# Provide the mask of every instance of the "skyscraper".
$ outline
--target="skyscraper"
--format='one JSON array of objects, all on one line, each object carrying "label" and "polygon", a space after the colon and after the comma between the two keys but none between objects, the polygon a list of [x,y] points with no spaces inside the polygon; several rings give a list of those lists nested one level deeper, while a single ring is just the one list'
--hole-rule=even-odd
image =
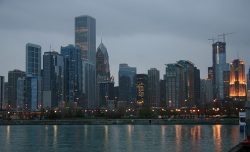
[{"label": "skyscraper", "polygon": [[200,104],[203,105],[206,103],[213,101],[213,95],[212,80],[210,79],[201,79],[200,86]]},{"label": "skyscraper", "polygon": [[120,101],[124,101],[129,108],[135,108],[136,105],[135,101],[136,102],[136,67],[123,66],[128,64],[119,64],[122,66],[119,66],[119,97]]},{"label": "skyscraper", "polygon": [[164,107],[165,109],[166,105],[166,80],[160,80],[160,107]]},{"label": "skyscraper", "polygon": [[213,44],[212,43],[213,53],[213,86],[214,98],[219,99],[223,99],[224,97],[224,95],[223,90],[224,92],[223,85],[223,71],[228,71],[229,69],[229,65],[230,64],[226,63],[226,43],[224,42],[217,42]]},{"label": "skyscraper", "polygon": [[136,76],[137,82],[136,86],[137,90],[137,107],[140,108],[150,108],[150,106],[148,102],[148,75],[144,74],[137,74]]},{"label": "skyscraper", "polygon": [[43,56],[43,97],[44,101],[43,103],[43,107],[47,109],[56,108],[58,108],[58,102],[60,101],[64,101],[64,59],[63,55],[53,51],[54,52],[45,52]]},{"label": "skyscraper", "polygon": [[159,82],[160,78],[160,74],[159,70],[158,70],[155,68],[150,68],[152,69],[148,70],[148,87],[149,101],[150,107],[159,107],[160,105],[160,80]]},{"label": "skyscraper", "polygon": [[166,73],[165,77],[166,81],[166,103],[168,108],[180,108],[185,106],[183,96],[183,78],[182,68],[184,67],[179,64],[175,63],[176,64],[166,64]]},{"label": "skyscraper", "polygon": [[83,105],[81,96],[82,94],[82,70],[81,53],[80,48],[70,44],[69,45],[65,47],[61,47],[61,54],[63,55],[64,59],[64,86],[65,102],[77,102],[77,106],[82,107]]},{"label": "skyscraper", "polygon": [[25,77],[26,75],[24,71],[19,70],[15,69],[14,71],[9,71],[8,76],[8,104],[9,108],[17,108],[17,83],[18,77]]},{"label": "skyscraper", "polygon": [[87,15],[83,15],[75,18],[75,45],[79,47],[81,52],[82,68],[82,92],[84,95],[84,108],[87,109],[95,109],[96,107],[96,20],[92,17]]},{"label": "skyscraper", "polygon": [[97,49],[96,58],[96,72],[97,78],[101,79],[102,80],[109,80],[110,76],[109,62],[109,58],[108,54],[107,49],[102,42],[101,43]]},{"label": "skyscraper", "polygon": [[3,108],[4,96],[4,76],[0,76],[0,110],[4,109]]},{"label": "skyscraper", "polygon": [[229,92],[230,97],[241,98],[241,99],[245,99],[246,95],[246,89],[245,72],[245,66],[243,61],[239,59],[237,59],[232,62],[231,61],[230,68],[230,94]]},{"label": "skyscraper", "polygon": [[194,92],[195,98],[194,96],[195,101],[195,105],[197,106],[200,105],[200,70],[196,68],[198,67],[194,67]]},{"label": "skyscraper", "polygon": [[[39,45],[28,43],[26,45],[26,76],[33,77],[37,77],[37,97],[37,101],[36,105],[37,105],[36,109],[41,108],[42,104],[41,97],[41,77],[41,46]],[[36,80],[34,79],[36,78],[32,78],[32,81]],[[35,108],[32,104],[31,107]],[[35,103],[34,101],[33,104]],[[35,93],[34,91],[33,93]]]},{"label": "skyscraper", "polygon": [[182,79],[183,85],[183,97],[185,101],[185,107],[186,105],[189,109],[190,108],[194,106],[195,106],[195,101],[194,84],[194,64],[192,62],[185,60],[181,60],[177,62],[178,64],[182,65],[182,75],[183,81]]}]

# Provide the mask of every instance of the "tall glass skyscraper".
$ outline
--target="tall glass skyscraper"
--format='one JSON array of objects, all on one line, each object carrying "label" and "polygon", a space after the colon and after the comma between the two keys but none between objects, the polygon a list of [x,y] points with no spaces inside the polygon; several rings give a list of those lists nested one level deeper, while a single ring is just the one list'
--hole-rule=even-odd
[{"label": "tall glass skyscraper", "polygon": [[[37,98],[36,109],[39,108],[41,108],[42,104],[41,97],[41,62],[41,46],[39,45],[28,43],[26,45],[26,76],[33,77],[37,77],[37,92],[36,90]],[[35,105],[31,105],[31,107],[35,108]],[[32,78],[32,82],[33,81],[36,79]],[[34,90],[30,93],[35,93]],[[33,103],[30,104],[34,104],[34,101]]]},{"label": "tall glass skyscraper", "polygon": [[128,64],[121,64],[119,68],[119,97],[120,101],[124,101],[128,107],[129,108],[135,108],[136,106],[136,96],[137,98],[136,91],[136,67],[134,67],[124,66]]},{"label": "tall glass skyscraper", "polygon": [[43,56],[43,100],[44,98],[43,106],[44,108],[48,108],[49,109],[58,107],[58,102],[60,101],[64,101],[64,59],[63,55],[53,51],[54,52],[45,52]]},{"label": "tall glass skyscraper", "polygon": [[95,109],[96,107],[96,21],[93,17],[86,15],[82,15],[84,16],[75,17],[75,45],[79,47],[81,52],[82,68],[82,87],[82,92],[84,95],[84,108],[87,109]]},{"label": "tall glass skyscraper", "polygon": [[144,74],[138,74],[136,75],[137,81],[137,85],[136,83],[137,91],[137,107],[140,108],[150,108],[150,106],[148,102],[148,75]]},{"label": "tall glass skyscraper", "polygon": [[82,66],[81,59],[81,52],[79,47],[75,47],[74,45],[69,45],[66,47],[61,47],[61,53],[64,57],[64,71],[65,75],[64,77],[65,83],[64,82],[65,93],[65,101],[68,102],[77,102],[77,106],[82,107],[82,101],[81,103],[82,97],[81,99],[82,87],[82,69],[81,64]]},{"label": "tall glass skyscraper", "polygon": [[213,49],[213,64],[214,72],[213,76],[214,80],[213,83],[214,81],[214,97],[218,99],[223,99],[224,97],[223,80],[223,71],[228,71],[229,69],[229,65],[230,64],[226,63],[226,43],[224,42],[217,42],[212,45]]}]

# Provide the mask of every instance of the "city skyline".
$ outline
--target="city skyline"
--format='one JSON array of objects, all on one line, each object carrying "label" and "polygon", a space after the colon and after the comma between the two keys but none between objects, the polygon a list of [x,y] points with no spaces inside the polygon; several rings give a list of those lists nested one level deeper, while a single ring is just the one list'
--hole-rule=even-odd
[{"label": "city skyline", "polygon": [[[0,18],[3,22],[0,26],[0,32],[4,35],[0,39],[2,43],[0,47],[2,54],[0,58],[1,65],[6,65],[0,69],[0,75],[5,77],[5,81],[7,81],[8,72],[17,69],[25,71],[25,47],[26,43],[32,43],[42,46],[42,54],[50,50],[50,44],[54,51],[60,52],[60,47],[70,44],[74,44],[74,23],[73,21],[76,16],[88,14],[96,19],[96,30],[97,37],[96,46],[100,45],[101,39],[109,51],[110,67],[110,74],[115,76],[115,86],[118,86],[118,71],[120,63],[126,63],[133,67],[137,67],[137,74],[147,73],[150,68],[157,68],[160,72],[160,79],[163,79],[163,74],[165,74],[165,64],[174,63],[179,60],[190,60],[201,72],[201,79],[207,78],[207,68],[212,66],[212,42],[207,39],[215,38],[223,33],[237,32],[226,36],[227,64],[238,58],[237,51],[239,51],[239,57],[245,64],[247,70],[249,66],[249,36],[249,32],[248,28],[250,24],[247,15],[249,2],[230,2],[226,3],[214,1],[210,2],[202,2],[196,3],[181,1],[181,3],[175,2],[161,2],[157,1],[151,5],[152,3],[139,1],[133,2],[133,6],[126,2],[121,2],[122,4],[113,1],[112,5],[109,6],[104,2],[99,1],[86,3],[77,2],[76,9],[71,12],[61,12],[65,6],[60,6],[59,13],[51,9],[47,12],[44,11],[46,7],[52,8],[56,7],[56,3],[50,2],[46,3],[36,2],[23,3],[15,2],[1,1],[0,10],[1,14],[3,14]],[[31,6],[39,6],[36,10],[36,19],[31,12],[36,8]],[[81,4],[86,4],[83,9],[79,9]],[[154,11],[146,12],[149,8]],[[96,12],[95,6],[100,10]],[[224,5],[223,9],[218,6]],[[186,13],[178,10],[183,9]],[[216,2],[219,5],[212,5]],[[175,9],[170,8],[175,5]],[[16,15],[11,15],[12,11]],[[71,7],[68,3],[67,7]]]}]

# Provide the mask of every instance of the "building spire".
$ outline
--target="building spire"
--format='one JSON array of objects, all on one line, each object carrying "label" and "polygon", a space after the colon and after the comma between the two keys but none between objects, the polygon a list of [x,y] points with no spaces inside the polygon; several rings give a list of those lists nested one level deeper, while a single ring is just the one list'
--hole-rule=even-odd
[{"label": "building spire", "polygon": [[101,44],[102,42],[102,37],[101,39]]}]

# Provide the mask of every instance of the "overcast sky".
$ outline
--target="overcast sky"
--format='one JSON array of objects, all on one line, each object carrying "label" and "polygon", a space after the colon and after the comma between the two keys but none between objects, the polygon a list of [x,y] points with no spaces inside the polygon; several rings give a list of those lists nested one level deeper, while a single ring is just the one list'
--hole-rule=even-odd
[{"label": "overcast sky", "polygon": [[42,55],[46,52],[50,50],[50,46],[55,51],[60,52],[60,47],[70,44],[74,44],[74,17],[82,15],[90,15],[96,19],[97,41],[96,48],[100,44],[101,38],[108,51],[110,63],[111,74],[115,76],[116,87],[118,84],[118,72],[120,63],[126,63],[132,67],[137,67],[137,74],[146,73],[151,68],[157,68],[160,72],[160,78],[162,79],[165,72],[165,64],[174,63],[179,60],[188,60],[194,63],[197,68],[200,69],[202,79],[207,78],[207,68],[212,65],[212,42],[207,39],[215,38],[224,33],[228,33],[237,32],[233,34],[226,35],[226,43],[227,62],[229,63],[237,58],[237,50],[239,53],[239,58],[244,61],[247,71],[250,63],[250,0],[211,0],[207,1],[191,0],[127,0],[123,1],[119,0],[52,0],[0,0],[0,66],[0,75],[5,77],[5,81],[8,82],[8,72],[17,69],[25,71],[25,47],[26,43],[33,43],[42,46]]}]

